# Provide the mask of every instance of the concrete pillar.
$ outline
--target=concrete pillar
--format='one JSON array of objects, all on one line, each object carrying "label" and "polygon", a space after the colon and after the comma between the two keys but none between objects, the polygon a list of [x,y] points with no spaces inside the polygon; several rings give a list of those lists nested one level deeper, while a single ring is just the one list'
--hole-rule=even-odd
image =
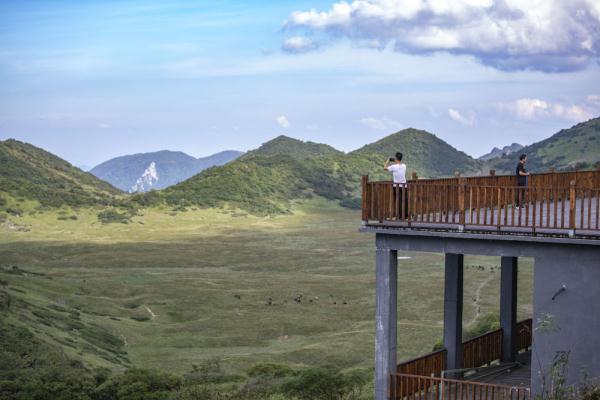
[{"label": "concrete pillar", "polygon": [[[446,369],[450,370],[462,368],[462,322],[463,300],[463,273],[464,255],[448,253],[445,256],[445,281],[444,304],[444,346],[447,351],[447,362]],[[451,376],[457,377],[461,374],[452,374]]]},{"label": "concrete pillar", "polygon": [[388,387],[391,374],[396,372],[397,364],[396,358],[397,354],[397,250],[378,248],[376,252],[376,326],[375,349],[375,400],[383,400],[388,399]]},{"label": "concrete pillar", "polygon": [[503,331],[502,348],[502,362],[514,362],[516,358],[517,322],[517,293],[518,271],[518,257],[501,257],[501,276],[500,299],[500,325]]}]

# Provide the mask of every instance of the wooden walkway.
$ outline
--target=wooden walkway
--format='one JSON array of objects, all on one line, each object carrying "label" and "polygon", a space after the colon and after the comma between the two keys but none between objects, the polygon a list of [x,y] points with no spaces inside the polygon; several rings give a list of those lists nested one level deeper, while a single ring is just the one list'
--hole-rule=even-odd
[{"label": "wooden walkway", "polygon": [[527,351],[518,354],[517,361],[520,365],[507,369],[503,369],[500,365],[487,371],[483,370],[477,373],[472,375],[467,378],[470,381],[482,382],[486,383],[518,387],[529,387],[531,380],[531,351]]}]

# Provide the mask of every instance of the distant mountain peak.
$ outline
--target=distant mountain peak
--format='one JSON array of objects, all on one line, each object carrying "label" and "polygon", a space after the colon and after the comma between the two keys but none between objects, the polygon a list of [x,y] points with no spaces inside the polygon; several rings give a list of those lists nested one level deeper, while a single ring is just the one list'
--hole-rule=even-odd
[{"label": "distant mountain peak", "polygon": [[195,175],[205,169],[225,164],[235,159],[244,153],[228,150],[206,157],[196,158],[179,151],[162,150],[150,153],[141,153],[117,157],[100,164],[89,171],[99,178],[104,180],[125,191],[134,192],[146,191],[153,189],[162,189],[178,183]]},{"label": "distant mountain peak", "polygon": [[480,157],[479,156],[479,160],[485,161],[500,157],[506,156],[521,150],[524,146],[518,143],[512,143],[511,145],[505,146],[501,149],[497,147],[495,147],[488,153]]},{"label": "distant mountain peak", "polygon": [[130,193],[139,192],[145,192],[150,190],[154,188],[159,179],[156,167],[155,161],[152,161],[129,191]]}]

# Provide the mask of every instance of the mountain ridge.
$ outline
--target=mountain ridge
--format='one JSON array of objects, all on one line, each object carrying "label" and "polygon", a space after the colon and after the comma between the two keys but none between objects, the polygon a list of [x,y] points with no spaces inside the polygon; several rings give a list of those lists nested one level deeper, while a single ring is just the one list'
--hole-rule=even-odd
[{"label": "mountain ridge", "polygon": [[[528,169],[533,172],[544,172],[551,168],[558,170],[586,169],[593,168],[596,163],[600,162],[600,116],[561,130],[545,139],[522,148],[518,152],[528,154]],[[499,172],[512,173],[517,162],[516,156],[505,155],[501,157],[490,160],[485,164],[488,169],[495,169]]]},{"label": "mountain ridge", "polygon": [[[390,175],[381,168],[386,158],[398,151],[405,152],[408,165],[408,175],[415,172],[424,177],[453,175],[456,170],[466,173],[476,173],[480,171],[480,163],[428,132],[414,129],[407,129],[387,136],[376,142],[369,144],[349,153],[345,153],[325,144],[306,142],[285,136],[278,136],[225,166],[209,169],[159,193],[139,198],[143,202],[163,200],[176,208],[184,208],[188,206],[241,208],[246,211],[259,214],[266,214],[288,212],[292,201],[318,196],[339,202],[343,207],[360,208],[360,177],[367,173],[375,179],[384,179]],[[426,152],[430,147],[434,151]]]}]

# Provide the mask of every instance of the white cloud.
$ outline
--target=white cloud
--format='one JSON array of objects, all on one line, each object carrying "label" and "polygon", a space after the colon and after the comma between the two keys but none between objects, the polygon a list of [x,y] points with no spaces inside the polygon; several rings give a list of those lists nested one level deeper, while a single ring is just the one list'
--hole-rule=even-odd
[{"label": "white cloud", "polygon": [[471,54],[485,64],[502,70],[531,69],[546,71],[564,71],[580,69],[592,60],[600,58],[600,2],[596,0],[507,0],[503,1],[483,0],[356,0],[336,2],[328,11],[294,11],[284,25],[288,30],[301,29],[315,36],[323,34],[336,38],[343,37],[355,42],[374,41],[393,45],[397,51],[412,53],[431,53],[446,51],[455,54]]},{"label": "white cloud", "polygon": [[300,53],[314,49],[317,47],[316,43],[311,39],[307,37],[301,36],[295,36],[287,39],[283,42],[282,47],[283,50],[292,53]]},{"label": "white cloud", "polygon": [[475,113],[472,111],[469,112],[469,116],[465,116],[463,115],[458,111],[452,108],[448,108],[448,114],[451,119],[455,121],[464,125],[473,125],[475,121]]},{"label": "white cloud", "polygon": [[547,114],[550,107],[546,101],[534,98],[524,98],[514,101],[514,111],[516,112],[517,116],[523,119],[531,119],[535,117]]},{"label": "white cloud", "polygon": [[600,95],[593,95],[593,94],[587,96],[587,100],[589,103],[596,104],[596,105],[600,106]]},{"label": "white cloud", "polygon": [[366,117],[361,119],[360,122],[365,126],[372,129],[383,130],[396,130],[400,129],[402,125],[399,122],[384,116],[383,118]]},{"label": "white cloud", "polygon": [[588,104],[567,104],[559,102],[552,102],[535,98],[522,98],[510,103],[501,105],[501,107],[512,112],[521,119],[530,120],[546,117],[554,117],[577,122],[581,122],[593,118],[594,114],[600,112],[599,104],[593,104],[593,97],[588,96]]},{"label": "white cloud", "polygon": [[282,115],[277,117],[276,116],[275,122],[281,127],[285,129],[289,128],[291,125],[291,124],[287,118],[286,116]]}]

